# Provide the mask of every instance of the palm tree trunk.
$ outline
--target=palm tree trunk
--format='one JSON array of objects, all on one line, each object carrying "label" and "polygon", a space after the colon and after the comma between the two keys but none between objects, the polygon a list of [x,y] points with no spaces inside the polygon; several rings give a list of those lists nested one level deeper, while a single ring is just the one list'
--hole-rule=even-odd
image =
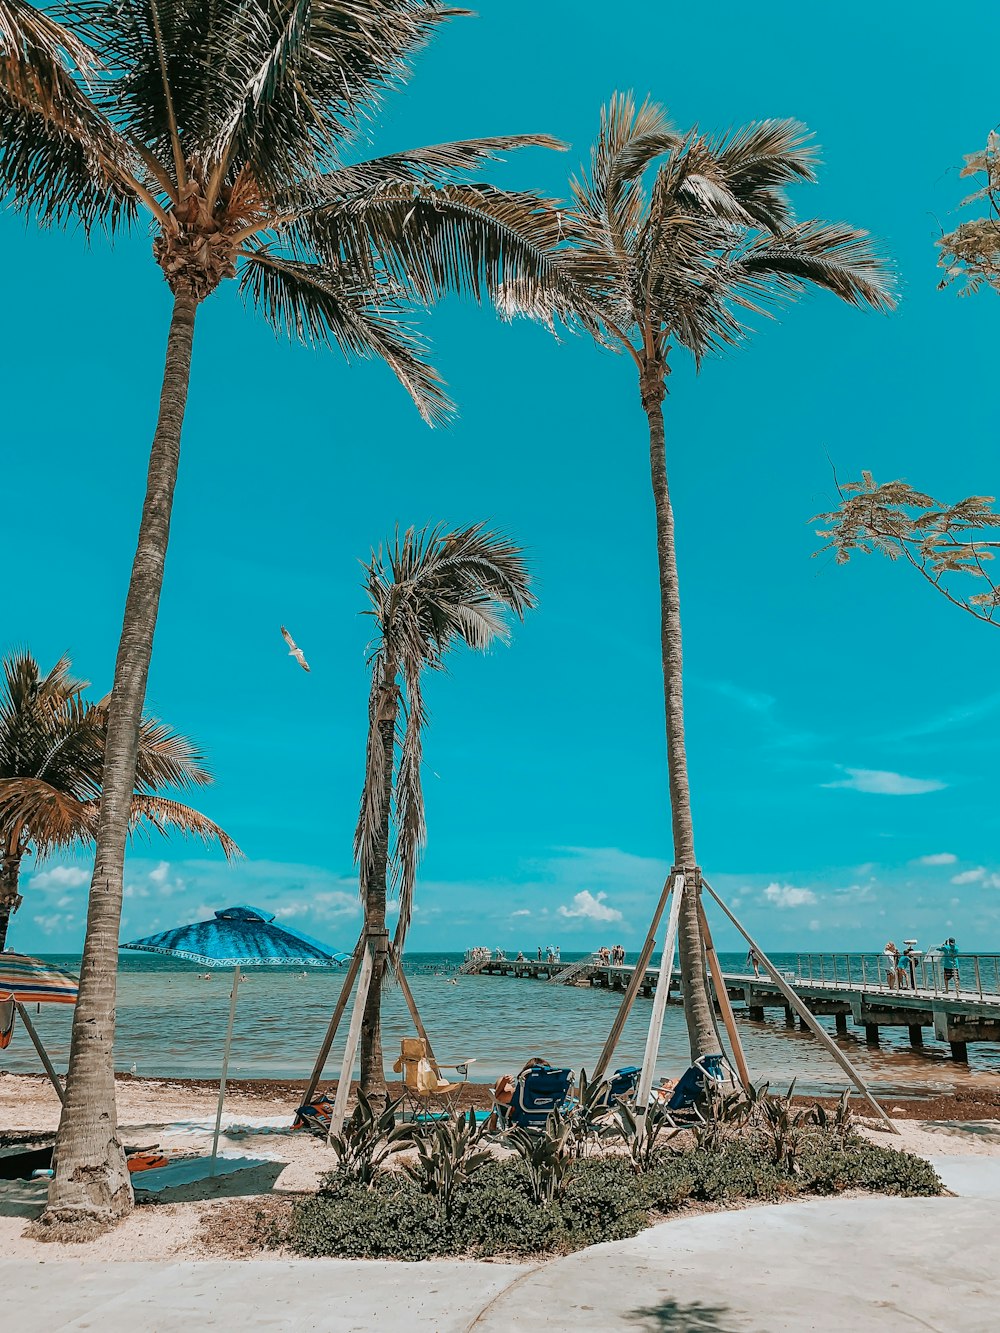
[{"label": "palm tree trunk", "polygon": [[373,722],[382,751],[382,820],[376,845],[373,866],[364,888],[365,923],[369,942],[374,954],[373,968],[361,1030],[361,1090],[369,1099],[384,1103],[387,1097],[381,1036],[381,998],[388,957],[388,934],[386,926],[387,881],[397,700],[394,679],[387,669],[378,688]]},{"label": "palm tree trunk", "polygon": [[5,949],[10,918],[20,907],[22,899],[18,892],[21,855],[8,853],[0,865],[0,953]]},{"label": "palm tree trunk", "polygon": [[115,1222],[131,1210],[133,1197],[123,1151],[118,1139],[114,1073],[114,1042],[118,945],[123,889],[124,856],[134,784],[139,734],[168,541],[173,496],[178,468],[181,432],[188,390],[197,302],[191,295],[176,295],[167,344],[158,420],[151,448],[145,498],[127,598],[110,703],[95,856],[78,997],[74,1015],[66,1092],[54,1153],[55,1172],[44,1222]]},{"label": "palm tree trunk", "polygon": [[[689,871],[696,867],[696,862],[684,728],[681,619],[673,511],[670,500],[665,455],[665,438],[662,405],[664,391],[661,377],[641,392],[649,426],[651,476],[656,515],[661,611],[661,647],[665,708],[669,783],[675,865]],[[708,992],[698,912],[701,885],[689,877],[681,908],[678,934],[684,1005],[692,1060],[718,1049],[712,1006]]]}]

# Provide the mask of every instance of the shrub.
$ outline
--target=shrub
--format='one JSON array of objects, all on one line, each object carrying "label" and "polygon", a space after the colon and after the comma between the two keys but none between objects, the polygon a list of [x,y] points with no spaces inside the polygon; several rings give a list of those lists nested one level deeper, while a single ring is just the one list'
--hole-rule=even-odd
[{"label": "shrub", "polygon": [[456,1251],[486,1257],[504,1254],[519,1255],[543,1253],[566,1248],[562,1216],[559,1206],[533,1201],[531,1184],[522,1162],[496,1162],[477,1173],[475,1180],[456,1190],[452,1220],[452,1238]]},{"label": "shrub", "polygon": [[634,1235],[648,1224],[649,1205],[645,1189],[628,1159],[620,1157],[585,1159],[577,1163],[569,1178],[560,1203],[560,1209],[567,1238],[572,1247],[625,1238]]},{"label": "shrub", "polygon": [[447,1228],[433,1199],[424,1195],[404,1177],[385,1175],[378,1180],[375,1188],[367,1188],[356,1181],[334,1175],[326,1188],[316,1195],[297,1204],[285,1242],[299,1253],[312,1257],[425,1259],[451,1251]]},{"label": "shrub", "polygon": [[858,1136],[850,1136],[842,1143],[838,1136],[812,1135],[801,1151],[799,1161],[803,1187],[819,1193],[829,1193],[858,1188],[892,1195],[911,1196],[939,1195],[943,1190],[942,1182],[931,1165],[921,1157],[871,1142]]}]

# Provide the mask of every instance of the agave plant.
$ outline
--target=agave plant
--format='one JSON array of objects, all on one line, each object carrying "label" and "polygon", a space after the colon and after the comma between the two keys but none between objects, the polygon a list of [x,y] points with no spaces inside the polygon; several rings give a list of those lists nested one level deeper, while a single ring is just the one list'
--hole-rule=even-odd
[{"label": "agave plant", "polygon": [[685,738],[680,597],[673,510],[667,477],[664,404],[672,351],[687,351],[699,368],[707,355],[739,344],[749,333],[747,319],[817,286],[849,303],[884,310],[893,305],[887,270],[865,233],[843,224],[796,220],[786,190],[791,183],[814,181],[815,156],[803,126],[791,121],[767,120],[718,135],[676,129],[661,106],[649,100],[637,108],[631,96],[618,93],[604,109],[588,172],[571,182],[573,205],[565,220],[572,253],[563,261],[599,318],[600,341],[626,353],[647,423],[659,577],[661,647],[674,864],[685,872],[686,886],[680,919],[679,942],[685,1011],[693,1060],[718,1048],[705,974],[699,920],[700,871],[697,864]]},{"label": "agave plant", "polygon": [[477,1123],[475,1110],[470,1110],[456,1118],[445,1118],[415,1128],[412,1142],[416,1149],[416,1159],[403,1164],[403,1171],[420,1186],[421,1190],[437,1199],[445,1218],[450,1219],[455,1191],[495,1157],[485,1142],[497,1127],[495,1113],[481,1123]]},{"label": "agave plant", "polygon": [[235,280],[241,293],[275,328],[305,342],[337,345],[349,354],[385,360],[428,420],[437,421],[449,409],[441,380],[405,318],[411,303],[426,305],[448,290],[501,301],[504,308],[548,318],[559,309],[564,279],[552,256],[561,236],[558,212],[537,196],[468,183],[467,174],[501,152],[527,145],[558,146],[547,135],[509,135],[459,141],[365,159],[356,142],[384,93],[405,78],[410,59],[456,11],[434,0],[72,0],[59,6],[59,21],[24,0],[0,0],[0,197],[43,224],[145,233],[173,299],[160,403],[109,708],[106,759],[79,1000],[75,1010],[67,1095],[55,1150],[60,1165],[45,1214],[51,1221],[113,1221],[129,1210],[133,1195],[115,1132],[113,1048],[117,943],[136,753],[165,562],[198,309],[219,287]]},{"label": "agave plant", "polygon": [[396,1115],[401,1105],[401,1100],[391,1102],[383,1108],[376,1108],[363,1093],[359,1093],[356,1105],[350,1116],[346,1118],[340,1134],[331,1134],[330,1144],[337,1158],[336,1170],[327,1176],[328,1185],[340,1179],[370,1187],[389,1159],[394,1155],[411,1147],[413,1142],[413,1126],[408,1123],[396,1124]]},{"label": "agave plant", "polygon": [[[71,660],[64,656],[45,674],[29,651],[14,651],[2,660],[4,686],[0,693],[0,950],[4,949],[10,918],[20,905],[19,878],[22,860],[29,851],[41,858],[58,848],[92,843],[96,835],[108,720],[106,699],[93,704],[82,697],[89,683],[71,677]],[[220,847],[228,859],[240,854],[237,845],[222,828],[192,807],[157,793],[163,787],[203,787],[213,780],[193,742],[146,715],[141,722],[129,828],[192,834]]]},{"label": "agave plant", "polygon": [[517,1153],[524,1165],[528,1177],[533,1203],[541,1205],[561,1196],[570,1175],[575,1157],[575,1138],[570,1118],[556,1109],[549,1114],[544,1129],[538,1130],[519,1127],[510,1130],[505,1137],[505,1145]]}]

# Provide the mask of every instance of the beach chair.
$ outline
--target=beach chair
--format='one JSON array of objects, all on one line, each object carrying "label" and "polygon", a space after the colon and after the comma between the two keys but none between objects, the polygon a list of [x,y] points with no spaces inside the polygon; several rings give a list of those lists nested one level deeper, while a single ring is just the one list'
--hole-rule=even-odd
[{"label": "beach chair", "polygon": [[[402,1074],[401,1094],[412,1118],[418,1120],[454,1114],[462,1086],[467,1082],[469,1067],[476,1060],[468,1059],[456,1064],[440,1065],[429,1055],[426,1042],[420,1037],[402,1038],[400,1055],[393,1067],[394,1072]],[[453,1070],[462,1077],[452,1082],[442,1074],[442,1069]]]},{"label": "beach chair", "polygon": [[519,1076],[510,1106],[497,1106],[503,1128],[516,1127],[543,1131],[549,1116],[555,1110],[566,1112],[572,1107],[571,1091],[575,1080],[571,1069],[555,1069],[545,1066],[536,1066],[526,1070]]},{"label": "beach chair", "polygon": [[736,1087],[738,1083],[734,1072],[723,1054],[717,1053],[701,1057],[693,1063],[676,1084],[666,1105],[672,1116],[677,1115],[688,1120],[704,1121],[702,1110],[712,1092],[725,1090],[727,1086]]},{"label": "beach chair", "polygon": [[326,1140],[328,1133],[334,1104],[327,1096],[319,1096],[312,1101],[297,1108],[292,1126],[293,1130],[305,1129],[316,1136]]}]

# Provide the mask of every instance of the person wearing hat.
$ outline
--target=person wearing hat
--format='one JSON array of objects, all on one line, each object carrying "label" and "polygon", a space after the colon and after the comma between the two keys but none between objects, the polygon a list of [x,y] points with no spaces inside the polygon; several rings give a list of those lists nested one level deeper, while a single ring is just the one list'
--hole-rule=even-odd
[{"label": "person wearing hat", "polygon": [[959,994],[959,982],[958,953],[954,937],[949,937],[940,948],[945,992],[949,991],[950,983],[954,980],[956,998]]}]

